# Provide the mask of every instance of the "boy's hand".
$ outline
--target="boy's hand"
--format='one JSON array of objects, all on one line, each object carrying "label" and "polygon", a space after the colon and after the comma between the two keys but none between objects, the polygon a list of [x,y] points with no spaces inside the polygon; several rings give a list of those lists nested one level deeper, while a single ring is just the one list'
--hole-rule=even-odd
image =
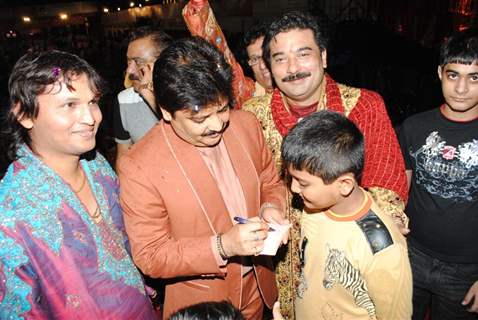
[{"label": "boy's hand", "polygon": [[468,311],[478,313],[478,281],[475,281],[475,282],[470,288],[465,296],[464,300],[462,301],[462,305],[468,305]]},{"label": "boy's hand", "polygon": [[[284,216],[283,212],[278,209],[274,206],[270,204],[267,203],[262,206],[260,211],[260,215],[264,221],[271,223],[275,223],[283,225],[286,225],[290,223],[289,220],[285,219]],[[283,244],[287,244],[288,240],[288,234],[287,232],[282,241]]]}]

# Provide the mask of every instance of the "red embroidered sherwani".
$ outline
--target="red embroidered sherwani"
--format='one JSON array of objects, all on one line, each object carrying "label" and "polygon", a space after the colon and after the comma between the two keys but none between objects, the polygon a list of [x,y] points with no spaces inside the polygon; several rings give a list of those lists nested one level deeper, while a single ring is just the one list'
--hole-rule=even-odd
[{"label": "red embroidered sherwani", "polygon": [[[196,147],[180,139],[169,124],[161,121],[119,161],[120,195],[127,233],[129,237],[134,261],[145,274],[154,278],[172,278],[166,288],[164,310],[165,319],[177,309],[199,302],[229,300],[238,308],[248,302],[241,301],[242,277],[240,259],[230,258],[225,269],[218,266],[212,247],[211,238],[214,234],[227,232],[233,225],[224,201],[213,177]],[[242,111],[231,111],[230,123],[223,136],[231,161],[243,189],[249,216],[257,216],[262,203],[269,202],[283,209],[285,205],[285,187],[279,178],[270,152],[265,143],[259,124],[252,114]],[[261,295],[269,309],[277,298],[274,273],[270,256],[252,257]]]},{"label": "red embroidered sherwani", "polygon": [[[404,202],[407,197],[407,186],[404,163],[396,136],[390,122],[382,98],[376,93],[368,90],[349,87],[335,82],[330,76],[325,76],[326,86],[324,98],[318,103],[318,110],[327,108],[344,114],[357,125],[364,135],[365,139],[365,164],[361,182],[361,186],[369,190],[377,204],[387,213],[406,224],[408,220],[404,213]],[[284,260],[279,263],[276,274],[278,282],[282,313],[287,319],[294,319],[294,303],[300,267],[298,260],[301,210],[290,208],[288,212],[289,218],[293,223],[287,253]],[[272,151],[277,167],[281,167],[280,149],[282,138],[275,121],[271,105],[278,103],[284,105],[279,89],[275,89],[272,94],[250,99],[241,108],[254,113],[261,123],[266,141]]]}]

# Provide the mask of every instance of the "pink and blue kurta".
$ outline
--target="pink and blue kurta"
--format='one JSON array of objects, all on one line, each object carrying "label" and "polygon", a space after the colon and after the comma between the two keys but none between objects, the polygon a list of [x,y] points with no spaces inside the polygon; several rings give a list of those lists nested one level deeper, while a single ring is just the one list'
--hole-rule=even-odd
[{"label": "pink and blue kurta", "polygon": [[154,314],[141,277],[131,259],[120,207],[118,201],[118,181],[112,169],[103,157],[97,154],[93,160],[80,160],[101,211],[102,219],[96,224],[78,198],[66,182],[32,153],[28,147],[22,145],[18,151],[19,159],[11,164],[0,184],[0,319],[155,319]]}]

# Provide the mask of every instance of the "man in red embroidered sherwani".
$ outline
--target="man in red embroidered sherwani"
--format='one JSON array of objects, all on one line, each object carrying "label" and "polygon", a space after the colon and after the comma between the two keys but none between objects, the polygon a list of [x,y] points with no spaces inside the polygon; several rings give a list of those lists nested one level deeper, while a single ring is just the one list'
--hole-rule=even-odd
[{"label": "man in red embroidered sherwani", "polygon": [[[262,125],[266,141],[272,150],[276,165],[280,168],[280,147],[282,139],[295,124],[301,119],[318,110],[327,109],[343,113],[358,126],[365,138],[365,165],[360,185],[368,190],[380,207],[394,218],[402,227],[402,233],[407,233],[407,218],[403,211],[407,193],[407,187],[404,164],[398,143],[382,99],[377,93],[363,89],[349,87],[335,82],[325,71],[327,64],[327,40],[314,17],[298,12],[293,12],[284,15],[271,24],[266,34],[263,45],[263,58],[271,71],[276,87],[272,94],[250,99],[241,108],[255,113]],[[288,213],[293,224],[288,249],[283,260],[278,265],[277,276],[282,313],[288,319],[294,319],[294,303],[300,268],[298,254],[299,229],[301,212],[300,208],[294,209],[295,201],[291,201],[292,206]]]},{"label": "man in red embroidered sherwani", "polygon": [[[265,143],[259,123],[252,114],[239,110],[230,111],[232,70],[221,53],[206,41],[196,37],[178,40],[163,51],[154,66],[153,76],[155,100],[162,111],[163,119],[120,160],[118,166],[121,188],[121,203],[124,213],[125,226],[129,237],[134,261],[144,274],[154,278],[167,278],[163,315],[165,319],[179,309],[199,302],[229,300],[243,313],[246,319],[262,319],[263,303],[271,309],[277,294],[271,257],[256,255],[263,249],[268,227],[258,216],[269,222],[288,223],[283,217],[285,206],[285,188],[278,175],[270,152]],[[249,219],[247,224],[233,224],[234,215]]]}]

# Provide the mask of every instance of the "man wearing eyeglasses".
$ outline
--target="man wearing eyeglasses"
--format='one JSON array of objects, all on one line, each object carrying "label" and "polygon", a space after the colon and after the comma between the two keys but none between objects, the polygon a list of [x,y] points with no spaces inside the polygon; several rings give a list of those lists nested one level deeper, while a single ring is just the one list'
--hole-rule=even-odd
[{"label": "man wearing eyeglasses", "polygon": [[144,83],[151,83],[151,79],[145,79],[151,76],[154,63],[162,50],[170,43],[171,39],[167,34],[148,26],[144,26],[137,29],[131,33],[130,40],[127,51],[127,60],[126,79],[129,80],[132,86],[120,92],[117,99],[118,105],[114,110],[114,134],[117,145],[117,150],[116,159],[118,160],[122,155],[128,151],[130,147],[140,139],[162,118],[161,113],[156,107],[154,103],[147,103],[153,99],[152,88],[148,88]]},{"label": "man wearing eyeglasses", "polygon": [[268,24],[264,23],[259,23],[252,26],[245,34],[243,38],[243,47],[247,56],[247,63],[251,69],[255,79],[255,88],[253,96],[261,96],[272,92],[273,88],[271,74],[262,57],[262,46],[265,34],[267,30]]}]

